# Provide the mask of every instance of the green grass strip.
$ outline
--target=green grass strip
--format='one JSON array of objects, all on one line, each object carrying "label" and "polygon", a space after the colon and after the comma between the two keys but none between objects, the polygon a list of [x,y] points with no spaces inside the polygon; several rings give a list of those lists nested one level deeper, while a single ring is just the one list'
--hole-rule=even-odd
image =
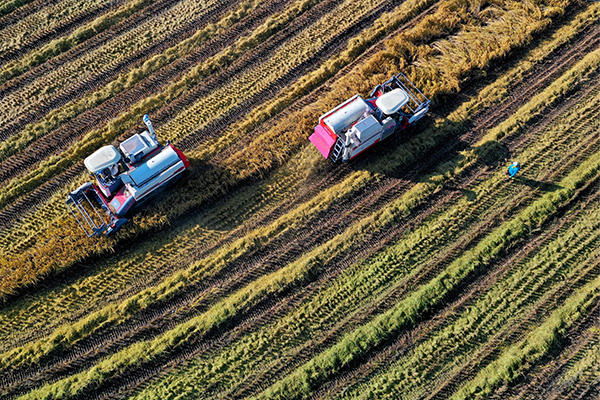
[{"label": "green grass strip", "polygon": [[559,208],[572,200],[578,189],[597,178],[600,167],[600,159],[593,157],[586,161],[560,182],[562,189],[547,194],[536,201],[511,220],[506,222],[496,229],[475,247],[456,260],[443,272],[385,313],[347,335],[337,343],[290,374],[259,395],[254,399],[292,399],[309,397],[314,389],[331,377],[341,368],[368,354],[373,348],[405,327],[410,326],[423,311],[439,304],[450,291],[455,289],[471,273],[490,264],[517,240],[528,236],[529,232],[548,220]]},{"label": "green grass strip", "polygon": [[461,387],[451,398],[455,400],[485,398],[490,394],[501,384],[507,384],[519,377],[528,366],[534,363],[549,352],[565,332],[575,323],[584,316],[586,312],[597,300],[600,295],[600,277],[597,277],[578,290],[565,301],[564,305],[552,312],[551,316],[527,335],[525,339],[511,346],[496,359],[479,372],[475,378]]},{"label": "green grass strip", "polygon": [[320,193],[314,198],[279,218],[270,225],[256,229],[229,245],[225,246],[205,259],[193,263],[187,268],[174,274],[159,285],[145,290],[118,304],[113,304],[88,316],[77,323],[61,327],[47,337],[0,355],[0,367],[5,368],[25,363],[35,363],[42,357],[52,353],[65,346],[71,345],[83,337],[88,335],[107,323],[125,319],[141,309],[167,298],[189,283],[219,271],[235,259],[264,245],[274,238],[301,226],[313,216],[334,202],[340,201],[367,184],[374,177],[366,171],[357,171],[342,182]]},{"label": "green grass strip", "polygon": [[152,57],[144,62],[143,65],[124,74],[120,74],[117,78],[96,91],[86,94],[83,98],[69,103],[57,109],[51,111],[40,121],[28,125],[17,135],[12,136],[0,144],[0,160],[5,159],[25,148],[35,140],[45,135],[59,126],[87,110],[94,108],[108,99],[132,87],[156,71],[185,56],[207,41],[223,33],[233,25],[256,9],[262,1],[247,0],[239,4],[237,8],[231,11],[214,24],[210,24],[194,33],[194,35],[163,52]]}]

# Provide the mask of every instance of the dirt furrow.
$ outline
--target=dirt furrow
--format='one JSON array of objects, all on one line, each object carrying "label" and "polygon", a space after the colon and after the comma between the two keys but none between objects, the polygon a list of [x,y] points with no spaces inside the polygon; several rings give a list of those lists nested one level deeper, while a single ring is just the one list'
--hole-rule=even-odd
[{"label": "dirt furrow", "polygon": [[[71,16],[66,20],[55,26],[53,26],[28,38],[27,43],[20,47],[0,54],[0,64],[16,59],[24,55],[28,52],[42,45],[47,43],[56,38],[66,35],[75,28],[83,25],[88,22],[92,21],[100,15],[119,8],[126,0],[113,0],[113,1],[90,8],[74,16]],[[47,7],[48,3],[43,5]],[[0,27],[2,22],[0,20]]]},{"label": "dirt furrow", "polygon": [[36,12],[45,6],[50,6],[56,4],[59,0],[35,0],[25,4],[18,7],[12,11],[0,17],[0,29],[4,29],[4,28],[13,24],[33,13]]},{"label": "dirt furrow", "polygon": [[[335,394],[343,392],[350,386],[364,381],[373,376],[380,370],[387,367],[408,354],[426,337],[435,330],[452,322],[453,316],[466,309],[477,299],[505,276],[515,264],[519,263],[528,258],[538,249],[554,237],[577,216],[581,208],[577,208],[581,201],[588,201],[592,192],[588,191],[587,195],[576,199],[572,206],[561,211],[569,217],[565,218],[556,218],[551,221],[550,225],[541,230],[526,243],[522,246],[514,248],[487,273],[474,276],[463,285],[461,292],[454,294],[444,302],[449,304],[438,310],[434,309],[428,311],[416,325],[415,327],[403,332],[389,342],[383,344],[358,365],[350,366],[331,381],[325,384],[313,398],[330,397]],[[567,213],[573,209],[578,211],[574,213]],[[438,387],[432,384],[431,388]]]},{"label": "dirt furrow", "polygon": [[[186,56],[161,69],[140,82],[134,87],[118,94],[95,107],[88,110],[62,125],[57,129],[32,143],[27,150],[19,153],[3,161],[0,165],[0,183],[4,182],[33,167],[41,160],[65,150],[78,139],[91,130],[104,125],[110,120],[110,116],[118,114],[143,99],[157,93],[166,86],[180,77],[193,66],[206,60],[237,40],[240,36],[259,25],[270,15],[279,11],[292,0],[284,0],[276,2],[270,2],[243,19],[229,29],[223,34],[211,40]],[[121,136],[127,136],[132,133],[128,131]]]},{"label": "dirt furrow", "polygon": [[[218,7],[199,16],[195,20],[180,27],[154,43],[150,43],[143,48],[130,54],[126,57],[90,78],[76,82],[63,93],[44,103],[39,105],[20,117],[0,128],[0,138],[5,139],[18,132],[29,123],[33,123],[42,118],[50,111],[67,103],[80,98],[86,93],[96,90],[112,80],[115,76],[141,64],[145,60],[155,54],[159,54],[176,43],[189,37],[201,26],[216,21],[224,13],[237,3],[233,1],[221,2]],[[55,70],[65,63],[73,60],[95,48],[103,45],[109,40],[123,34],[132,27],[137,26],[147,19],[155,18],[160,13],[178,2],[178,0],[163,0],[152,4],[143,10],[138,12],[104,32],[95,36],[84,43],[16,78],[4,84],[0,88],[5,93],[13,92],[37,79],[47,71]]]}]

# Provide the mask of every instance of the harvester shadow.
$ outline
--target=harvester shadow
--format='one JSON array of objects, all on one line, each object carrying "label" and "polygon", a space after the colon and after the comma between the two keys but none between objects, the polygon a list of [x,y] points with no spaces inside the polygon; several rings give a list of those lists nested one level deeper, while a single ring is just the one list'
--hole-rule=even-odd
[{"label": "harvester shadow", "polygon": [[[437,124],[429,117],[424,117],[417,125],[405,131],[401,131],[370,149],[366,150],[364,155],[351,162],[353,169],[365,170],[391,178],[419,182],[425,181],[433,174],[445,173],[453,168],[464,157],[460,152],[468,148],[469,144],[459,139],[460,133],[464,130],[464,125],[447,120]],[[442,129],[450,134],[441,136],[433,139],[429,133],[437,129]]]},{"label": "harvester shadow", "polygon": [[[189,225],[201,211],[212,206],[221,201],[222,197],[231,190],[232,186],[236,186],[236,180],[226,168],[192,157],[187,157],[192,165],[183,175],[181,179],[153,198],[134,216],[134,225],[136,219],[141,220],[146,217],[154,220],[159,216],[168,216],[170,226],[175,227],[183,225]],[[215,227],[207,226],[205,228],[210,229]],[[154,231],[150,229],[150,234]]]},{"label": "harvester shadow", "polygon": [[[161,190],[146,201],[131,215],[126,216],[131,220],[112,236],[86,238],[83,234],[80,242],[81,253],[86,254],[82,259],[66,267],[51,273],[41,280],[26,287],[23,287],[0,304],[0,309],[12,303],[28,303],[49,294],[69,290],[71,286],[84,279],[102,274],[104,270],[109,270],[119,263],[124,254],[131,254],[137,251],[147,252],[148,241],[152,242],[152,248],[158,248],[169,243],[177,235],[200,224],[207,230],[216,229],[216,221],[206,217],[214,206],[220,202],[226,192],[232,190],[230,183],[225,190],[221,185],[234,181],[232,175],[225,169],[203,161],[188,157],[192,164],[190,169],[183,173],[182,177]],[[103,242],[109,245],[107,250],[88,252],[87,248],[94,247],[97,243],[103,248]],[[215,223],[204,224],[209,220]]]}]

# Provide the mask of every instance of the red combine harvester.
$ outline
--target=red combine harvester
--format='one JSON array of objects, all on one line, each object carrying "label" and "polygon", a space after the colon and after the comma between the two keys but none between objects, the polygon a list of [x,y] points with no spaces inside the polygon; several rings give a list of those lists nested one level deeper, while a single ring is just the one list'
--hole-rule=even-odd
[{"label": "red combine harvester", "polygon": [[161,145],[158,140],[149,118],[146,114],[143,119],[149,130],[132,136],[120,144],[120,151],[112,145],[102,147],[86,158],[84,163],[89,173],[96,178],[96,183],[87,182],[67,196],[66,203],[78,223],[88,237],[114,233],[129,220],[124,217],[137,206],[167,185],[174,182],[191,165],[183,153],[171,144]]},{"label": "red combine harvester", "polygon": [[332,110],[320,117],[319,122],[309,140],[313,143],[326,159],[347,161],[355,157],[371,146],[388,137],[398,130],[407,128],[423,117],[429,109],[430,102],[423,94],[404,74],[400,73],[384,83],[376,87],[371,93],[369,99],[365,100],[358,94],[347,100]]}]

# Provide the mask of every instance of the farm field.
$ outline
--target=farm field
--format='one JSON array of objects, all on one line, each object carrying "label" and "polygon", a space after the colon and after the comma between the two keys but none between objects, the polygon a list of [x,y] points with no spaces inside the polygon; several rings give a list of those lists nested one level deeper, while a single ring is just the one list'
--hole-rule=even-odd
[{"label": "farm field", "polygon": [[[0,399],[600,399],[600,2],[577,0],[157,0],[0,0]],[[149,114],[161,142],[170,141],[187,155],[192,165],[178,182],[151,201],[112,237],[87,238],[64,204],[68,193],[91,179],[82,161],[95,150],[143,131],[143,115]],[[402,71],[433,101],[427,117],[349,162],[333,164],[307,140],[320,116],[356,93],[363,94]],[[518,175],[508,182],[503,172],[514,159],[523,165]]]}]

